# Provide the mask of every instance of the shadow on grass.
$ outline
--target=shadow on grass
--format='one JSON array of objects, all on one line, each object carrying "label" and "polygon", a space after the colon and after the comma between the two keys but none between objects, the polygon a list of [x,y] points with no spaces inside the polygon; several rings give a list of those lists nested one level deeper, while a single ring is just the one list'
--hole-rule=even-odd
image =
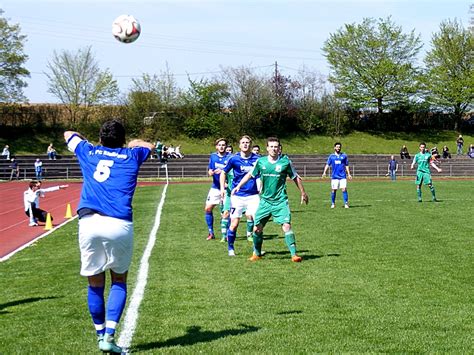
[{"label": "shadow on grass", "polygon": [[229,329],[218,331],[202,331],[200,326],[192,326],[187,328],[187,333],[182,336],[169,339],[165,341],[160,341],[143,344],[139,344],[133,347],[131,351],[145,351],[162,348],[177,346],[191,346],[198,343],[210,342],[224,337],[243,335],[250,332],[256,332],[261,328],[244,324],[239,324],[240,328]]},{"label": "shadow on grass", "polygon": [[8,311],[3,310],[6,308],[12,307],[28,303],[38,302],[39,301],[60,298],[51,296],[49,297],[34,297],[18,300],[0,304],[0,314],[12,313]]},{"label": "shadow on grass", "polygon": [[300,314],[304,312],[300,310],[289,310],[287,311],[278,312],[275,314],[280,315],[287,315]]},{"label": "shadow on grass", "polygon": [[[339,253],[319,254],[306,254],[310,252],[308,250],[298,250],[298,255],[302,256],[303,260],[312,260],[319,259],[325,257],[339,257],[340,255]],[[264,253],[266,254],[264,255],[274,255],[279,259],[285,259],[289,258],[289,251],[269,251]]]}]

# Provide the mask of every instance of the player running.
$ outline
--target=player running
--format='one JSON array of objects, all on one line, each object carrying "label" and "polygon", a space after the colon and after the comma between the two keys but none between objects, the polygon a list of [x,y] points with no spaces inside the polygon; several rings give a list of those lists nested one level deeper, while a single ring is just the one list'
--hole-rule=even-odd
[{"label": "player running", "polygon": [[260,176],[262,183],[262,189],[260,197],[260,202],[255,217],[255,227],[253,236],[254,246],[254,251],[249,261],[256,261],[262,258],[263,230],[271,216],[274,222],[280,224],[285,235],[285,241],[291,255],[292,262],[301,262],[302,258],[297,255],[295,236],[291,226],[291,214],[288,202],[288,196],[286,190],[286,182],[287,176],[293,180],[300,191],[301,195],[301,203],[308,204],[309,198],[305,191],[302,181],[294,169],[291,161],[286,154],[280,155],[281,147],[279,139],[275,137],[269,137],[267,140],[267,149],[268,155],[258,159],[256,164],[252,171],[246,174],[233,190],[233,194],[238,194],[241,188],[251,179],[255,179],[256,176]]},{"label": "player running", "polygon": [[[100,145],[94,146],[86,140],[77,132],[67,131],[63,134],[69,149],[76,154],[83,176],[83,185],[78,209],[79,223],[79,244],[81,255],[81,275],[87,277],[89,283],[87,301],[97,335],[99,349],[104,352],[121,353],[122,349],[116,345],[114,338],[116,328],[125,307],[127,295],[127,276],[133,253],[133,236],[132,201],[136,186],[140,166],[151,154],[155,145],[139,140],[132,140],[125,149],[125,130],[122,124],[114,119],[102,125],[99,136]],[[106,306],[104,297],[106,270],[110,270],[111,285]]]},{"label": "player running", "polygon": [[422,192],[421,188],[422,184],[428,185],[430,189],[432,196],[432,201],[437,202],[435,193],[435,189],[432,183],[430,168],[429,169],[430,165],[436,170],[440,173],[442,169],[437,167],[431,153],[426,149],[426,143],[422,142],[419,146],[420,152],[416,154],[411,165],[411,169],[414,169],[415,164],[417,164],[416,179],[415,183],[417,186],[417,190],[418,202],[422,202]]},{"label": "player running", "polygon": [[[220,178],[221,171],[224,167],[231,155],[226,152],[227,143],[226,139],[220,138],[215,141],[216,152],[211,154],[210,157],[208,167],[208,175],[212,177],[212,184],[207,196],[205,206],[205,218],[208,229],[208,233],[207,240],[215,239],[213,210],[216,205],[222,205]],[[221,230],[225,221],[221,220]]]},{"label": "player running", "polygon": [[329,156],[326,164],[323,171],[322,176],[324,178],[329,167],[331,167],[332,172],[331,179],[331,208],[335,208],[336,193],[339,187],[342,191],[343,199],[345,208],[349,208],[348,200],[347,183],[347,178],[352,179],[350,172],[348,158],[346,154],[341,152],[342,144],[337,141],[334,145],[334,153]]},{"label": "player running", "polygon": [[[247,219],[247,223],[253,223],[255,213],[259,203],[259,193],[255,179],[252,179],[241,188],[239,192],[231,196],[231,211],[230,216],[231,220],[229,228],[227,232],[228,252],[228,256],[235,256],[234,244],[236,236],[237,228],[244,211]],[[220,177],[221,193],[223,199],[225,196],[225,182],[227,174],[232,170],[234,177],[232,183],[232,188],[234,188],[248,172],[252,170],[259,156],[251,152],[251,147],[252,141],[249,136],[245,135],[240,138],[239,144],[240,152],[232,156],[224,168]]]}]

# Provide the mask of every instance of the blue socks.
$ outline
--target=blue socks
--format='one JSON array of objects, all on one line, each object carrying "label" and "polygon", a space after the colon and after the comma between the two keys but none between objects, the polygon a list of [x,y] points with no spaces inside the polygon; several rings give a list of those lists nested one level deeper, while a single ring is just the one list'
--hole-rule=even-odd
[{"label": "blue socks", "polygon": [[106,329],[106,333],[110,334],[114,334],[116,326],[119,321],[124,310],[127,296],[127,288],[125,283],[112,283],[108,299],[107,306],[107,314]]},{"label": "blue socks", "polygon": [[335,204],[336,195],[336,191],[331,191],[331,200],[332,204]]},{"label": "blue socks", "polygon": [[205,214],[205,218],[208,228],[209,233],[214,234],[213,226],[213,222],[214,220],[212,210],[211,212],[207,212],[206,210]]},{"label": "blue socks", "polygon": [[236,231],[232,231],[231,229],[228,229],[227,235],[228,243],[228,250],[234,250],[234,244],[236,237]]},{"label": "blue socks", "polygon": [[345,204],[349,203],[348,202],[348,194],[347,190],[342,192],[343,196],[344,205]]},{"label": "blue socks", "polygon": [[104,292],[104,287],[96,287],[88,286],[88,296],[87,298],[89,311],[92,317],[93,322],[95,326],[96,331],[98,335],[104,334],[105,330],[105,315]]}]

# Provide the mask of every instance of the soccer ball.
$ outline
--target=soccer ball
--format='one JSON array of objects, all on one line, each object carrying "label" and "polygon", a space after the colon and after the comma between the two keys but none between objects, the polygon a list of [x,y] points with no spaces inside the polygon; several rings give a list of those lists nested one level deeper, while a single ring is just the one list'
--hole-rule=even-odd
[{"label": "soccer ball", "polygon": [[115,38],[119,41],[123,43],[131,43],[135,41],[139,36],[141,31],[141,27],[139,23],[133,16],[129,15],[121,15],[115,19],[112,25],[112,33]]}]

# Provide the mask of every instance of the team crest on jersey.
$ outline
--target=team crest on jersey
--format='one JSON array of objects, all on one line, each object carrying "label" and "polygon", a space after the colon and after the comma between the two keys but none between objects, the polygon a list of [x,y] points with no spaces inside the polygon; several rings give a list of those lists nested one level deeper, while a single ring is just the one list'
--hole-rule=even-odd
[{"label": "team crest on jersey", "polygon": [[280,165],[276,165],[275,170],[277,172],[281,172],[282,166]]}]

